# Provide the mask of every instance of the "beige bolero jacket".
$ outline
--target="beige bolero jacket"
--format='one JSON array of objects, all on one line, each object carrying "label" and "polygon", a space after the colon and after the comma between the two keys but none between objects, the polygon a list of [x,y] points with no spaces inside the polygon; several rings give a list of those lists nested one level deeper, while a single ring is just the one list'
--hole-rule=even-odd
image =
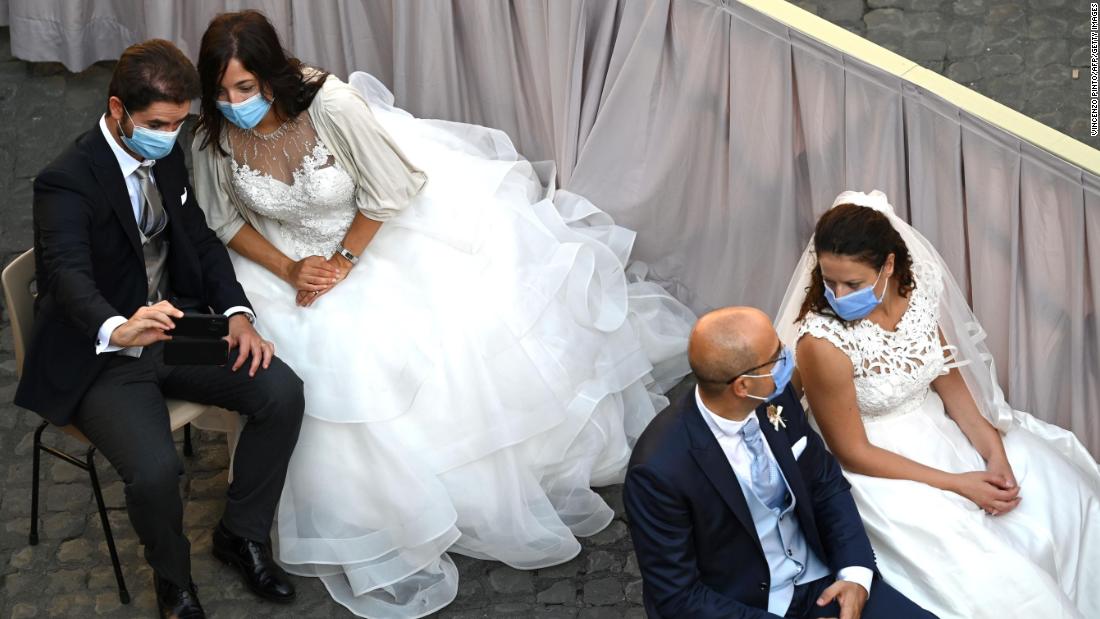
[{"label": "beige bolero jacket", "polygon": [[[338,165],[350,175],[356,186],[356,201],[358,209],[368,218],[379,221],[390,219],[406,207],[427,182],[427,176],[409,161],[375,118],[366,101],[356,89],[335,76],[329,75],[307,110],[319,137],[333,155]],[[226,245],[247,222],[259,231],[264,229],[258,220],[263,217],[247,208],[240,200],[231,184],[232,172],[231,157],[222,155],[212,146],[199,150],[204,136],[200,134],[193,140],[192,149],[196,197],[206,216],[207,224]],[[223,148],[229,149],[223,132]]]}]

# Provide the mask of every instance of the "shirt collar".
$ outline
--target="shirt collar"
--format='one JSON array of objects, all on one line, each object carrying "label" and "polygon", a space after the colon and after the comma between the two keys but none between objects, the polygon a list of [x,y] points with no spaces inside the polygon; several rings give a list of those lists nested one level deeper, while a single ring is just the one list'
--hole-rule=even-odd
[{"label": "shirt collar", "polygon": [[124,149],[123,149],[109,129],[107,123],[107,116],[105,113],[100,120],[99,126],[117,161],[124,178],[128,177],[136,171],[139,167],[150,167],[156,164],[156,160],[151,160],[139,161]]},{"label": "shirt collar", "polygon": [[698,386],[695,387],[695,398],[698,407],[712,433],[718,438],[725,436],[731,437],[740,436],[740,432],[744,425],[755,415],[755,411],[739,422],[727,419],[718,415],[709,409],[703,401]]}]

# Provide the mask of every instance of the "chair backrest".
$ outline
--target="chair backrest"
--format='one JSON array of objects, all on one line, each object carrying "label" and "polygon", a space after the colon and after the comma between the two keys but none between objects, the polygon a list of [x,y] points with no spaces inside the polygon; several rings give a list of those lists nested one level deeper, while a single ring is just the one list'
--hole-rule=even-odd
[{"label": "chair backrest", "polygon": [[21,376],[25,352],[30,338],[34,315],[34,304],[35,294],[32,288],[35,278],[35,265],[33,248],[16,258],[5,268],[0,276],[3,285],[4,299],[9,319],[12,325],[17,375]]}]

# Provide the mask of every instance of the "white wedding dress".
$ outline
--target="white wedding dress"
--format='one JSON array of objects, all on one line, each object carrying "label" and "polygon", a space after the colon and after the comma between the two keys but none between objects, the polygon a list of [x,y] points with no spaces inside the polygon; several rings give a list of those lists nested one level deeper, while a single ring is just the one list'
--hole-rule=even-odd
[{"label": "white wedding dress", "polygon": [[[1090,471],[1080,468],[1053,448],[1051,444],[1020,423],[1004,433],[1004,444],[1023,497],[1017,509],[993,518],[962,496],[913,481],[879,478],[845,472],[885,579],[898,590],[940,618],[1100,617],[1100,502],[1095,463]],[[910,295],[909,306],[894,332],[865,319],[847,327],[836,319],[812,313],[798,326],[797,337],[817,337],[833,344],[851,359],[859,408],[869,442],[933,468],[956,473],[985,470],[985,462],[946,411],[931,382],[951,367],[939,340],[940,298],[945,289],[941,266],[931,261],[914,261],[916,288]]]},{"label": "white wedding dress", "polygon": [[[360,616],[411,618],[432,613],[455,599],[458,575],[447,550],[531,570],[568,561],[581,551],[577,537],[594,535],[610,523],[614,512],[590,487],[620,482],[635,438],[667,401],[661,394],[688,372],[685,342],[695,316],[658,286],[641,280],[645,269],[626,267],[634,236],[580,196],[546,187],[501,132],[472,125],[417,119],[392,106],[392,97],[374,78],[356,73],[349,82],[360,89],[381,125],[429,181],[409,207],[382,226],[349,276],[309,308],[296,307],[292,288],[258,264],[233,254],[237,275],[258,313],[258,327],[305,382],[306,414],[277,514],[277,557],[291,573],[320,577],[335,600]],[[352,179],[334,161],[304,113],[267,139],[231,128],[234,189],[244,204],[270,223],[260,231],[289,258],[332,255],[356,213]]]}]

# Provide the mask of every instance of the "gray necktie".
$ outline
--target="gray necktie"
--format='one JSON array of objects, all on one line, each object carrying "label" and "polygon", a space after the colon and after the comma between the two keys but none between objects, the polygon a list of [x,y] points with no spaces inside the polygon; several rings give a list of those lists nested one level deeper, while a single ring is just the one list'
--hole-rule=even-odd
[{"label": "gray necktie", "polygon": [[780,509],[785,502],[786,490],[777,463],[769,456],[756,414],[752,414],[740,431],[744,442],[752,457],[751,469],[751,487],[761,502],[771,509]]},{"label": "gray necktie", "polygon": [[165,223],[165,216],[161,196],[154,181],[150,176],[151,166],[139,166],[135,172],[138,178],[143,198],[143,203],[138,224],[140,231],[148,238],[158,233]]}]

